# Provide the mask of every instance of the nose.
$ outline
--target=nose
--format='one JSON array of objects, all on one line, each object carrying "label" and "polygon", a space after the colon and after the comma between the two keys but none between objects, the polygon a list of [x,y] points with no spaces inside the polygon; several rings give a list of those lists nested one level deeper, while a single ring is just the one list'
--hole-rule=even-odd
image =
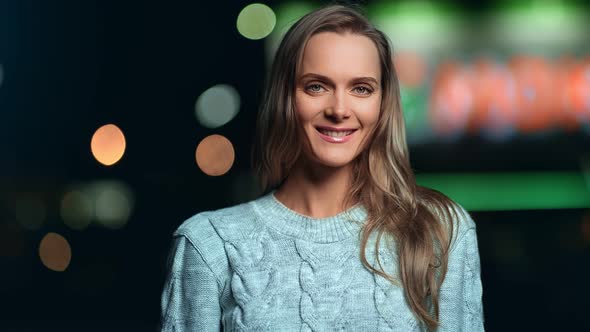
[{"label": "nose", "polygon": [[324,113],[327,117],[339,120],[345,119],[350,116],[346,101],[346,96],[345,92],[340,91],[335,93],[331,99],[331,101],[327,106],[324,111]]}]

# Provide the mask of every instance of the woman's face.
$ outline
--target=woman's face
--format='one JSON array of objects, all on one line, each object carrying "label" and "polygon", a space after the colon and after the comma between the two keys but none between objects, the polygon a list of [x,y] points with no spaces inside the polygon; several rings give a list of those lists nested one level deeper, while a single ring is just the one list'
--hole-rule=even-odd
[{"label": "woman's face", "polygon": [[363,147],[362,142],[370,137],[379,117],[382,92],[381,83],[380,61],[377,49],[372,40],[359,34],[339,34],[331,32],[322,32],[312,36],[305,47],[301,70],[297,78],[295,97],[295,111],[303,128],[304,139],[308,140],[311,151],[305,149],[304,154],[310,161],[332,167],[346,166],[356,159]]}]

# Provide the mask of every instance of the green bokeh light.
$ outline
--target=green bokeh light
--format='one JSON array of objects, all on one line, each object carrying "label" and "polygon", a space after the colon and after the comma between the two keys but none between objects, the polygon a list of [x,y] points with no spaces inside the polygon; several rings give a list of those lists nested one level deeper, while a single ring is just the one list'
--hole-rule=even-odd
[{"label": "green bokeh light", "polygon": [[590,208],[590,191],[583,172],[527,172],[525,173],[491,173],[425,174],[417,175],[417,182],[421,185],[441,191],[462,205],[468,210],[490,211],[495,210],[551,209],[570,208]]},{"label": "green bokeh light", "polygon": [[254,3],[243,8],[238,17],[237,22],[237,28],[241,35],[249,39],[256,40],[261,39],[269,35],[274,29],[276,22],[276,18],[272,9],[264,4]]}]

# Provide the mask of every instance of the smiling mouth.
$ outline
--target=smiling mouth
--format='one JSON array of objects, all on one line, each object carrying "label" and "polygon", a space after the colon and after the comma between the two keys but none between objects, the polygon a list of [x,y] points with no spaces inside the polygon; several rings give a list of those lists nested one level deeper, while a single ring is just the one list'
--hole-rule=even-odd
[{"label": "smiling mouth", "polygon": [[355,132],[358,129],[346,130],[330,130],[322,128],[316,127],[315,127],[317,131],[324,135],[332,137],[343,137],[348,136]]}]

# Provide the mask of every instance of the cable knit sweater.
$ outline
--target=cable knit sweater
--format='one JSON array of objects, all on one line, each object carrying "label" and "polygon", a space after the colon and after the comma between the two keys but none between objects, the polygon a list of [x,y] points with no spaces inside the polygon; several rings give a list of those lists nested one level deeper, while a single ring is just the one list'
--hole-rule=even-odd
[{"label": "cable knit sweater", "polygon": [[[201,212],[186,220],[173,234],[173,243],[168,262],[168,271],[161,299],[161,331],[425,331],[405,301],[403,289],[364,267],[361,262],[359,233],[368,213],[360,203],[335,216],[324,218],[312,218],[293,211],[277,200],[273,191],[253,201],[217,210]],[[475,223],[466,212],[455,228],[455,239],[452,243],[447,274],[440,291],[440,331],[483,331],[482,286],[480,276],[480,263]],[[396,254],[390,250],[382,238],[379,255],[385,271],[396,276]],[[369,263],[378,268],[374,251],[376,237],[373,233],[365,250]]]}]

